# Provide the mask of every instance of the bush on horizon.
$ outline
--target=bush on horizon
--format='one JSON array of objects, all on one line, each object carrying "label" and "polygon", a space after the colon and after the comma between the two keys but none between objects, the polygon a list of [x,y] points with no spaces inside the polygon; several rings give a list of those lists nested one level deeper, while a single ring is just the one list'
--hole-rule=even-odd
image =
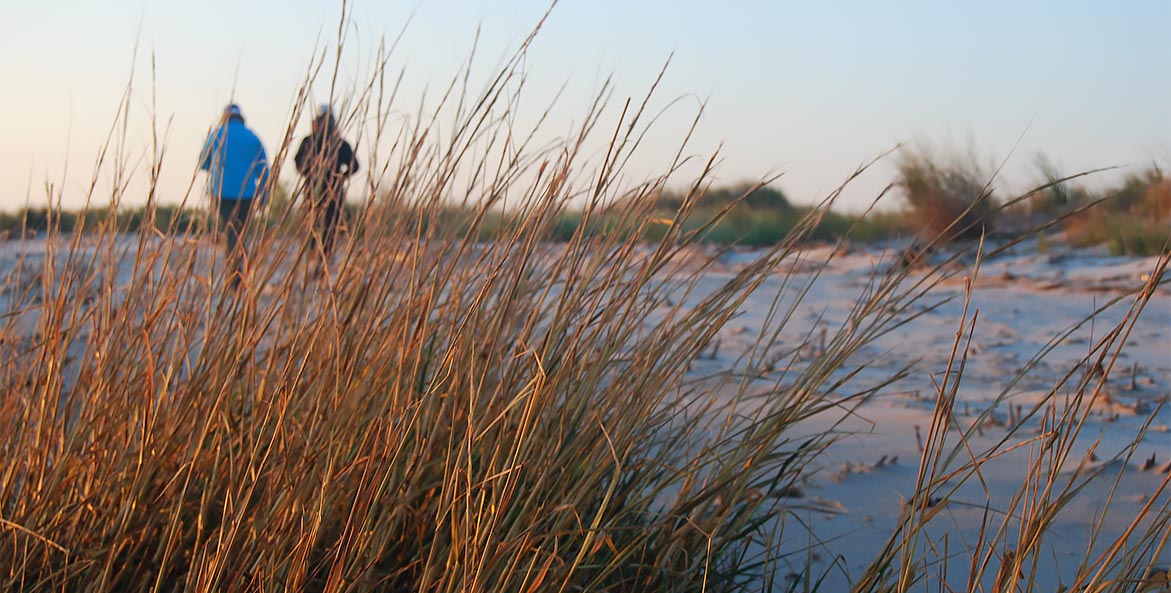
[{"label": "bush on horizon", "polygon": [[[819,212],[816,207],[792,205],[780,190],[768,186],[754,187],[745,183],[709,188],[690,210],[680,228],[690,231],[703,227],[714,218],[720,219],[704,232],[704,243],[752,247],[770,247],[780,243],[801,225],[803,219]],[[494,241],[507,237],[522,218],[516,212],[494,210],[481,214],[475,206],[442,203],[434,206],[399,205],[396,215],[415,224],[414,231],[425,235],[429,227],[438,225],[445,232],[474,232],[477,241]],[[849,235],[855,242],[870,243],[901,237],[909,232],[902,214],[872,211],[865,217],[828,210],[820,213],[818,223],[802,235],[802,241],[813,242],[835,241]],[[51,229],[68,234],[81,227],[93,233],[110,217],[110,209],[106,207],[77,211],[42,208],[24,208],[15,214],[0,213],[0,232],[11,238],[19,237],[22,231],[44,233]],[[649,225],[604,213],[592,217],[585,232],[595,235],[615,232],[624,228],[647,242],[660,241],[666,231],[666,224],[683,204],[683,195],[678,191],[664,190],[650,197],[655,206],[648,212]],[[199,208],[162,205],[155,209],[154,228],[158,231],[192,232],[207,227],[209,211]],[[282,225],[295,232],[296,223],[284,219],[285,211],[299,209],[301,204],[291,199],[292,192],[282,183],[264,211],[265,226]],[[571,240],[585,219],[579,209],[565,208],[558,217],[548,240],[562,243]],[[119,207],[114,227],[120,232],[140,232],[144,227],[147,209]],[[364,209],[359,202],[351,201],[346,203],[345,220],[355,221]],[[429,212],[427,216],[418,216],[424,210]]]},{"label": "bush on horizon", "polygon": [[[1059,219],[1070,243],[1076,246],[1106,245],[1114,255],[1156,255],[1171,250],[1171,184],[1157,164],[1125,178],[1119,186],[1095,192],[1063,177],[1043,154],[1035,159],[1042,178],[1042,188],[1008,206],[1017,224],[999,229],[1015,236],[1028,231],[1028,227]],[[877,210],[858,215],[828,210],[820,213],[818,223],[801,235],[804,242],[834,241],[847,236],[854,242],[870,244],[917,235],[926,241],[978,238],[1000,209],[984,186],[979,167],[957,158],[944,162],[930,154],[911,152],[899,163],[897,185],[902,188],[910,208],[902,212]],[[816,207],[792,205],[783,192],[773,187],[741,183],[707,188],[689,209],[681,228],[695,231],[717,216],[720,221],[706,229],[702,240],[708,244],[771,247],[790,235],[802,219],[818,211]],[[109,222],[119,233],[141,232],[148,217],[146,207],[98,207],[85,210],[62,210],[43,207],[26,207],[14,213],[0,211],[0,238],[19,238],[23,233],[68,232],[83,228],[92,233]],[[663,238],[663,226],[684,203],[684,191],[661,189],[650,198],[656,206],[648,211],[648,225],[601,213],[590,218],[585,232],[595,235],[624,228],[651,243]],[[400,206],[399,215],[423,225],[415,230],[425,232],[427,224],[469,232],[480,214],[475,206],[440,203],[429,216],[417,218],[418,206]],[[208,229],[208,211],[204,208],[162,204],[153,210],[153,228],[158,232],[195,232]],[[297,223],[286,214],[300,208],[293,189],[279,182],[263,212],[263,224],[295,231]],[[519,220],[515,213],[492,209],[475,226],[475,238],[480,241],[501,240]],[[570,240],[585,219],[579,210],[567,206],[558,217],[548,240],[561,243]],[[364,208],[358,201],[348,201],[345,220],[354,221]]]},{"label": "bush on horizon", "polygon": [[1069,217],[1064,226],[1073,244],[1078,245],[1106,244],[1113,255],[1154,255],[1171,253],[1171,182],[1156,165],[1140,173],[1128,175],[1119,187],[1105,190],[1098,203]]},{"label": "bush on horizon", "polygon": [[993,230],[998,205],[990,186],[990,178],[972,158],[959,157],[941,158],[925,148],[903,150],[898,161],[896,182],[909,206],[908,216],[918,228],[921,238],[929,244],[976,239]]},{"label": "bush on horizon", "polygon": [[[118,207],[102,207],[78,210],[59,209],[46,207],[26,207],[14,213],[0,212],[0,237],[19,238],[22,234],[54,232],[71,233],[76,231],[99,232],[109,224],[115,232],[139,232],[145,229],[149,211],[145,206],[136,208]],[[196,209],[165,205],[152,208],[154,230],[164,232],[171,230],[182,232],[194,231],[207,223],[207,213]]]}]

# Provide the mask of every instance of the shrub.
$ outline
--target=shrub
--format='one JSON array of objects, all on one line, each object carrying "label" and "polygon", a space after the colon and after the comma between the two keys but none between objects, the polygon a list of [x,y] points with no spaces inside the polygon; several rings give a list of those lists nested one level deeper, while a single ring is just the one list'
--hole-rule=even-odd
[{"label": "shrub", "polygon": [[1153,167],[1141,173],[1127,176],[1117,188],[1106,190],[1099,203],[1068,218],[1064,225],[1071,242],[1078,246],[1106,244],[1114,255],[1153,255],[1171,252],[1171,181],[1164,176],[1160,168]]},{"label": "shrub", "polygon": [[997,205],[989,185],[989,178],[972,159],[952,158],[950,162],[944,162],[924,151],[905,151],[898,165],[897,182],[910,208],[910,215],[928,242],[947,241],[958,239],[972,239],[992,230]]},{"label": "shrub", "polygon": [[1028,196],[1027,209],[1029,214],[1045,217],[1052,220],[1091,203],[1095,198],[1086,188],[1072,180],[1066,179],[1067,175],[1061,172],[1055,164],[1042,153],[1034,159],[1041,178],[1041,189]]}]

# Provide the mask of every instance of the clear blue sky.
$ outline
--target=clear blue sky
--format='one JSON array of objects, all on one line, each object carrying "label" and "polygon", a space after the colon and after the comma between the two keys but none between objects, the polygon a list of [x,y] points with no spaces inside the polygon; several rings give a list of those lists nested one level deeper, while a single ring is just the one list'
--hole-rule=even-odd
[{"label": "clear blue sky", "polygon": [[[567,101],[550,129],[563,130],[604,76],[614,73],[618,99],[642,94],[670,53],[675,56],[659,95],[659,107],[680,96],[692,97],[673,107],[644,151],[631,164],[631,177],[652,176],[665,166],[700,97],[709,103],[692,147],[697,154],[725,145],[719,179],[731,182],[784,171],[777,185],[798,202],[809,203],[829,192],[860,163],[906,140],[971,150],[990,163],[1005,158],[1024,134],[999,186],[1021,190],[1033,180],[1032,159],[1041,150],[1068,172],[1113,164],[1140,168],[1154,162],[1167,166],[1171,152],[1171,1],[994,1],[971,3],[924,1],[826,1],[561,0],[526,61],[534,105],[569,80]],[[250,124],[273,150],[283,133],[288,111],[316,43],[334,43],[340,4],[307,1],[202,2],[49,0],[0,3],[0,74],[5,90],[0,97],[0,209],[44,202],[46,181],[64,189],[66,205],[79,203],[131,71],[135,76],[127,143],[130,155],[142,155],[150,139],[151,55],[155,60],[158,115],[169,128],[161,188],[165,200],[177,200],[187,190],[205,132],[233,91]],[[420,0],[416,3],[358,0],[352,11],[348,49],[342,60],[341,79],[347,81],[368,74],[373,50],[383,36],[394,37],[412,12],[416,13],[390,69],[408,71],[401,109],[409,111],[426,85],[445,85],[469,51],[477,25],[481,26],[480,64],[490,67],[536,23],[547,5],[540,1]],[[862,208],[892,176],[894,160],[887,160],[847,193],[846,207]]]}]

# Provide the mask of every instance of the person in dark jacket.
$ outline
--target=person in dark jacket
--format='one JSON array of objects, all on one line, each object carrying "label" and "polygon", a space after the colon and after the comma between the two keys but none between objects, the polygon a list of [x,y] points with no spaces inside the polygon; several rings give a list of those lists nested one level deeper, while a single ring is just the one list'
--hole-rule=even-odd
[{"label": "person in dark jacket", "polygon": [[243,249],[241,238],[254,200],[258,195],[263,201],[269,174],[269,168],[265,150],[259,138],[246,125],[239,106],[231,103],[224,109],[221,122],[206,140],[200,158],[200,169],[208,172],[208,192],[218,210],[220,224],[225,228],[227,239],[227,257],[233,272],[231,284],[238,285],[243,275]]},{"label": "person in dark jacket", "polygon": [[341,137],[332,109],[327,105],[322,105],[312,123],[311,133],[300,142],[295,158],[296,168],[305,180],[308,193],[308,204],[314,222],[313,237],[316,246],[327,260],[332,250],[345,199],[345,186],[347,178],[356,173],[360,166],[349,143]]}]

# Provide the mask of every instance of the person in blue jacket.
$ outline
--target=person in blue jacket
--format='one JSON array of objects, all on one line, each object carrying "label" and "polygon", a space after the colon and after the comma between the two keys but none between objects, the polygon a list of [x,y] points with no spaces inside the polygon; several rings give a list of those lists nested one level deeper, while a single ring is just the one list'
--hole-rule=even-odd
[{"label": "person in blue jacket", "polygon": [[258,198],[262,203],[266,194],[269,169],[265,150],[259,138],[246,125],[239,106],[231,103],[224,110],[220,125],[207,138],[201,154],[200,169],[208,172],[208,192],[218,209],[219,220],[226,233],[228,258],[233,271],[232,284],[237,285],[243,275],[243,248],[241,244],[241,236],[252,208],[253,200]]}]

